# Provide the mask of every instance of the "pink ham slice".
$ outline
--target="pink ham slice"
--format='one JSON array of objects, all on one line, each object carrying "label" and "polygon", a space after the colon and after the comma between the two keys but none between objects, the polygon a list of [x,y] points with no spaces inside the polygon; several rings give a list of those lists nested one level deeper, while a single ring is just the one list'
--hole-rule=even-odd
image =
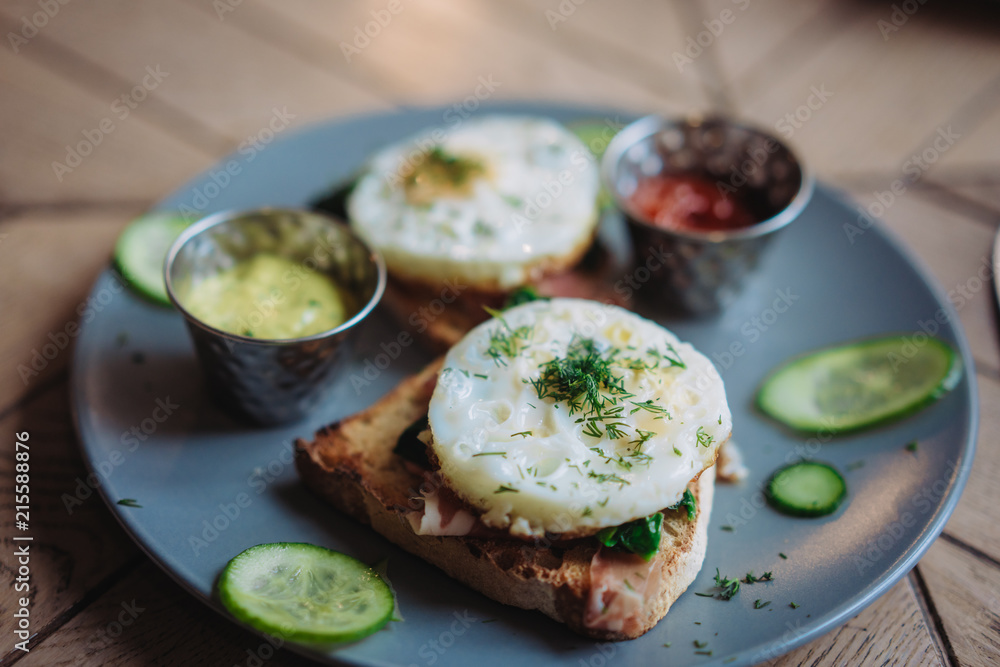
[{"label": "pink ham slice", "polygon": [[407,517],[415,533],[421,535],[446,536],[466,536],[472,534],[479,523],[478,518],[466,509],[450,490],[442,488],[436,474],[428,471],[422,471],[425,478],[425,488],[431,489],[422,493],[423,509],[407,513]]},{"label": "pink ham slice", "polygon": [[613,551],[602,546],[592,558],[590,572],[590,594],[584,617],[584,625],[589,628],[605,630],[615,632],[634,633],[642,626],[645,604],[645,593],[658,570],[653,567],[656,562],[655,558],[647,562],[640,556],[629,553]]}]

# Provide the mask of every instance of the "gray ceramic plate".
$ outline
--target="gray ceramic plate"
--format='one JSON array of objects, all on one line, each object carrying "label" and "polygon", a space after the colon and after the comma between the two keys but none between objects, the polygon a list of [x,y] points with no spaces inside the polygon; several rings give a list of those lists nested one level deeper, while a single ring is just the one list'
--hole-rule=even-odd
[{"label": "gray ceramic plate", "polygon": [[[284,428],[256,429],[221,414],[205,394],[181,316],[119,291],[110,270],[94,286],[95,317],[83,325],[73,365],[73,404],[85,458],[101,478],[104,498],[133,539],[177,581],[216,610],[212,584],[228,560],[247,547],[264,542],[300,541],[329,546],[371,563],[387,558],[404,620],[357,644],[311,657],[362,665],[602,665],[613,659],[621,664],[751,664],[780,654],[845,622],[903,577],[935,539],[956,504],[972,463],[978,410],[969,350],[955,314],[941,291],[900,245],[877,226],[851,237],[844,229],[858,219],[854,207],[822,187],[804,213],[777,241],[766,267],[738,302],[721,316],[694,321],[647,312],[715,358],[727,385],[736,434],[753,474],[742,486],[719,486],[703,572],[657,627],[636,641],[604,645],[585,640],[539,614],[501,606],[471,591],[323,504],[299,486],[291,460],[291,440],[366,406],[430,358],[425,351],[411,346],[358,394],[348,379],[400,332],[383,314],[376,315],[327,403],[308,420]],[[969,370],[959,388],[930,408],[890,426],[820,444],[786,433],[752,411],[753,389],[770,369],[801,351],[866,336],[917,330],[940,312],[945,323],[937,334],[958,347]],[[324,123],[279,137],[254,156],[232,155],[241,173],[224,185],[223,163],[162,203],[163,208],[187,205],[210,211],[268,205],[301,206],[356,169],[374,149],[428,125],[450,126],[457,114],[438,109],[400,112]],[[792,519],[763,507],[760,485],[774,469],[804,453],[831,462],[845,472],[851,493],[846,508],[820,520]],[[715,570],[736,576],[773,570],[775,582],[748,586],[731,602],[695,596],[692,591],[710,591]],[[496,109],[546,114],[561,120],[615,116],[600,111],[556,106],[508,105]],[[695,654],[694,640],[707,643],[711,656]],[[136,498],[141,509],[115,504],[121,498]],[[921,444],[916,454],[903,448],[914,438]],[[755,599],[772,601],[765,609],[754,610]]]}]

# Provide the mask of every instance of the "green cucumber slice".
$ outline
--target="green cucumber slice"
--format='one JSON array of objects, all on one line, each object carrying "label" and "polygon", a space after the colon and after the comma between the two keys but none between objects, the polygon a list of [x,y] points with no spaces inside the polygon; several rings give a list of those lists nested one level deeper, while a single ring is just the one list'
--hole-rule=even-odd
[{"label": "green cucumber slice", "polygon": [[778,421],[800,431],[837,433],[859,429],[903,417],[940,398],[956,386],[962,374],[961,358],[949,344],[922,334],[884,337],[821,350],[788,362],[770,375],[763,383],[757,395],[757,405],[766,414]]},{"label": "green cucumber slice", "polygon": [[599,120],[574,121],[566,125],[588,148],[596,158],[600,159],[603,155],[612,138],[618,133],[611,125]]},{"label": "green cucumber slice", "polygon": [[345,554],[314,545],[302,543],[271,543],[248,548],[231,560],[219,577],[218,590],[221,601],[236,618],[259,630],[291,641],[325,644],[353,641],[369,635],[384,627],[393,615],[394,597],[389,587],[372,568]]},{"label": "green cucumber slice", "polygon": [[165,257],[170,247],[184,229],[190,225],[189,221],[177,212],[153,212],[140,217],[130,223],[119,237],[114,250],[114,261],[119,271],[133,290],[152,301],[162,305],[170,305],[163,274]]},{"label": "green cucumber slice", "polygon": [[[583,142],[598,161],[602,158],[607,147],[613,137],[617,134],[617,130],[609,124],[599,120],[587,120],[574,122],[567,124],[567,128],[571,131]],[[603,186],[599,192],[597,202],[599,210],[603,210],[612,206],[612,199]]]},{"label": "green cucumber slice", "polygon": [[765,494],[768,501],[775,509],[794,516],[811,517],[823,516],[834,512],[841,504],[847,493],[846,483],[838,471],[828,464],[816,462],[799,462],[782,468],[775,472],[767,483]]}]

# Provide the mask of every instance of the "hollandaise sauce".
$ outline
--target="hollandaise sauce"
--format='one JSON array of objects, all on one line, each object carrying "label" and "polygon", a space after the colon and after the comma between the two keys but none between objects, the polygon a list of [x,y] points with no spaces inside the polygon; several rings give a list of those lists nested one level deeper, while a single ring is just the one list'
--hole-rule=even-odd
[{"label": "hollandaise sauce", "polygon": [[182,301],[185,308],[197,318],[217,329],[242,336],[264,339],[287,339],[305,337],[339,327],[352,315],[349,299],[330,277],[293,260],[269,253],[262,253],[240,262],[231,268],[209,277],[192,286]]}]

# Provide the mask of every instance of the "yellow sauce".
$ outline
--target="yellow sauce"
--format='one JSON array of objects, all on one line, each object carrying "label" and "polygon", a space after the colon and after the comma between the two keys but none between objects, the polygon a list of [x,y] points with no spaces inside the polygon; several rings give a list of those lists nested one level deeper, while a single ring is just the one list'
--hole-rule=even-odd
[{"label": "yellow sauce", "polygon": [[332,329],[344,323],[351,315],[348,305],[335,283],[327,276],[290,259],[271,254],[259,254],[192,286],[182,304],[194,316],[213,327],[234,334],[263,339],[284,339],[304,337]]}]

